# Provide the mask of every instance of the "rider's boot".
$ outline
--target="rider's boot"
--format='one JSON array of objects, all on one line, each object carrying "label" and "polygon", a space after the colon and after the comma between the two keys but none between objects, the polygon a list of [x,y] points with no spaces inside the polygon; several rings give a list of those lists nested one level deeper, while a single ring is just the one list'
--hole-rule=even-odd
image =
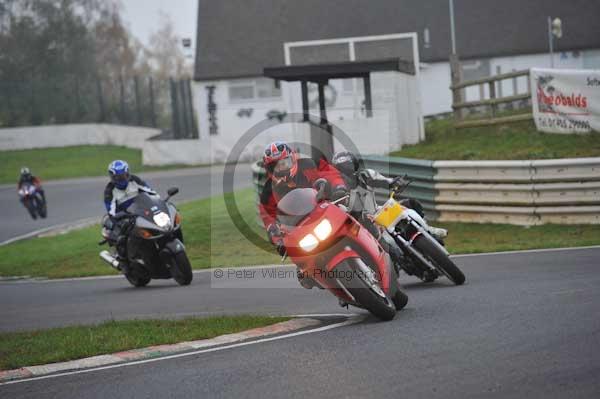
[{"label": "rider's boot", "polygon": [[445,229],[432,226],[428,225],[427,228],[428,232],[435,238],[439,241],[443,241],[443,240],[447,235],[447,230]]},{"label": "rider's boot", "polygon": [[308,276],[298,268],[297,271],[297,277],[299,282],[301,286],[307,289],[312,289],[313,287],[322,288],[314,279]]},{"label": "rider's boot", "polygon": [[423,272],[421,276],[419,276],[423,282],[427,282],[427,283],[435,281],[439,275],[439,274],[437,271],[433,270],[425,270],[427,271]]}]

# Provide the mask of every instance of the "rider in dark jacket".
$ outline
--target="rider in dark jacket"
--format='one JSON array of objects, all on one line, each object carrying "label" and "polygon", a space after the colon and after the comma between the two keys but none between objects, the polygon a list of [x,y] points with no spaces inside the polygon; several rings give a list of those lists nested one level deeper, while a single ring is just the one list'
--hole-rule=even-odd
[{"label": "rider in dark jacket", "polygon": [[[22,167],[20,173],[20,178],[19,178],[17,190],[20,190],[25,183],[27,183],[35,185],[37,190],[45,201],[45,194],[42,188],[41,184],[41,180],[37,177],[33,175],[28,167]],[[23,199],[20,200],[23,201]]]}]

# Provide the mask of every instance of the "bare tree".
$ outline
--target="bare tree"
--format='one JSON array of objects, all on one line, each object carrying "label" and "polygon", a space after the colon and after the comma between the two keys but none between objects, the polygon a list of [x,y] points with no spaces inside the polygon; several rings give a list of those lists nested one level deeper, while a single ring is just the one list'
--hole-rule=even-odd
[{"label": "bare tree", "polygon": [[161,12],[160,15],[160,24],[158,30],[151,35],[149,47],[146,52],[147,57],[156,77],[161,79],[176,78],[174,79],[189,78],[191,75],[191,67],[186,64],[185,57],[181,48],[181,40],[175,33],[173,23],[169,16]]}]

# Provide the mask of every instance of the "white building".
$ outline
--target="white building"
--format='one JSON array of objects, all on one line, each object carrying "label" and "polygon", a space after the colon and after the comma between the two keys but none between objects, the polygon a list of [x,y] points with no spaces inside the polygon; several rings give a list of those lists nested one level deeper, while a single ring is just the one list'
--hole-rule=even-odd
[{"label": "white building", "polygon": [[[194,99],[203,151],[218,160],[226,155],[244,132],[266,118],[277,118],[301,108],[297,83],[295,94],[286,95],[286,90],[294,86],[264,77],[264,69],[285,65],[284,43],[302,41],[415,32],[418,38],[420,102],[420,115],[432,115],[451,111],[450,70],[448,59],[450,51],[450,24],[448,0],[298,0],[221,0],[217,1],[199,0],[195,72]],[[600,68],[600,0],[502,0],[455,0],[456,42],[465,80],[533,67],[549,67],[547,17],[561,17],[564,37],[555,41],[555,66],[559,68]],[[325,89],[329,120],[334,124],[348,118],[348,112],[358,119],[365,115],[364,92],[360,79],[333,79]],[[391,52],[375,50],[369,59],[398,58],[413,62],[412,49],[408,47]],[[339,47],[333,45],[316,60],[307,55],[305,64],[344,61]],[[516,82],[506,81],[499,90],[501,95],[526,92],[526,83],[525,79]],[[287,135],[280,128],[265,134],[253,144],[255,153],[269,140]],[[308,99],[311,114],[319,114],[317,85],[308,86]],[[375,78],[372,82],[374,99],[378,92],[388,90],[389,81]],[[413,137],[390,141],[391,151],[422,136],[418,132]],[[477,86],[467,90],[467,100],[479,99],[482,94]],[[377,132],[365,131],[366,140],[378,140]]]}]

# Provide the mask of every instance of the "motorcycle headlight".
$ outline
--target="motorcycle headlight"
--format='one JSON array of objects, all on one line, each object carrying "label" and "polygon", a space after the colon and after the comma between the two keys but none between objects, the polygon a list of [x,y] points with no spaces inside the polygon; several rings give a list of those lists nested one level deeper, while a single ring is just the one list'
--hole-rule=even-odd
[{"label": "motorcycle headlight", "polygon": [[309,234],[304,237],[304,238],[300,240],[299,244],[302,249],[307,252],[309,252],[316,248],[318,244],[318,240],[317,239],[314,235],[310,234]]},{"label": "motorcycle headlight", "polygon": [[314,232],[318,239],[321,241],[325,240],[331,233],[332,231],[332,226],[330,222],[326,219],[324,219],[318,224],[314,230]]},{"label": "motorcycle headlight", "polygon": [[154,221],[159,227],[163,228],[169,225],[170,224],[170,220],[169,216],[165,213],[161,212],[153,216]]}]

